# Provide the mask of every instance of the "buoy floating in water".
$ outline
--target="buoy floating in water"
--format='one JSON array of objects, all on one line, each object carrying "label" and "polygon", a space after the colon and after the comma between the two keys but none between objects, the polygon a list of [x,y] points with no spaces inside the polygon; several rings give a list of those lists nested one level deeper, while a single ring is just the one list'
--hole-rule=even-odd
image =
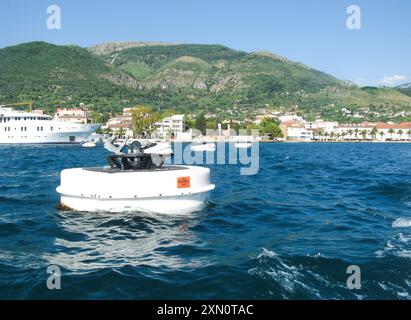
[{"label": "buoy floating in water", "polygon": [[93,141],[87,141],[83,143],[82,146],[82,147],[93,148],[91,147],[96,147],[96,143]]},{"label": "buoy floating in water", "polygon": [[104,147],[114,153],[107,158],[110,166],[97,168],[82,168],[66,169],[61,172],[61,183],[57,190],[61,197],[61,206],[73,210],[95,212],[101,211],[110,212],[131,212],[135,211],[165,214],[188,214],[202,209],[205,203],[209,198],[210,191],[216,187],[210,183],[210,169],[202,167],[178,165],[163,165],[165,158],[173,153],[169,143],[142,143],[135,141],[128,145],[127,138],[120,146],[116,146],[113,141],[106,143]]}]

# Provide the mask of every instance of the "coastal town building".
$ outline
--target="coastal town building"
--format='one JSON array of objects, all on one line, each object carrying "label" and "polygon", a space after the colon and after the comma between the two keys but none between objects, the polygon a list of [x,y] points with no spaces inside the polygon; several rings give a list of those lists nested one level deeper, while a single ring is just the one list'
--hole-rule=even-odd
[{"label": "coastal town building", "polygon": [[[293,113],[259,113],[252,119],[241,120],[233,119],[226,119],[216,125],[215,140],[228,140],[234,135],[238,135],[230,128],[237,127],[244,128],[252,124],[260,125],[264,118],[277,119],[280,123],[280,128],[283,134],[283,141],[300,141],[304,142],[315,141],[375,141],[379,142],[390,141],[411,141],[411,122],[395,123],[374,122],[348,123],[339,123],[336,121],[329,121],[322,119],[317,119],[313,121],[308,121],[301,116]],[[177,140],[188,141],[200,138],[191,130],[185,131],[185,116],[177,114],[163,119],[154,124],[155,129],[153,133],[156,138],[165,139],[172,138]],[[132,125],[132,108],[124,108],[122,114],[114,117],[110,118],[104,128],[110,128],[113,133],[118,133],[119,131],[128,136],[133,136]],[[194,118],[191,114],[187,118]],[[343,110],[348,113],[348,109]]]},{"label": "coastal town building", "polygon": [[305,128],[307,129],[318,130],[322,130],[327,132],[331,132],[333,130],[337,127],[338,127],[338,122],[332,121],[325,121],[322,119],[318,119],[314,122],[305,122]]},{"label": "coastal town building", "polygon": [[306,120],[301,116],[299,116],[295,114],[283,114],[285,115],[278,116],[278,120],[282,123],[282,122],[295,121],[301,123],[306,123]]},{"label": "coastal town building", "polygon": [[132,137],[133,136],[132,125],[132,108],[124,108],[123,111],[122,115],[120,115],[113,117],[109,119],[104,127],[106,129],[110,129],[113,133],[117,134],[122,131],[124,135]]},{"label": "coastal town building", "polygon": [[32,111],[32,113],[40,115],[44,115],[45,114],[44,110],[40,109],[36,109]]},{"label": "coastal town building", "polygon": [[184,115],[172,115],[174,116],[164,118],[160,121],[155,123],[156,131],[156,135],[160,138],[164,138],[172,136],[177,139],[180,139],[184,131]]},{"label": "coastal town building", "polygon": [[86,124],[91,123],[92,121],[90,113],[86,109],[80,108],[58,108],[55,113],[54,117],[56,121],[75,123]]},{"label": "coastal town building", "polygon": [[282,131],[284,140],[289,141],[309,141],[313,140],[313,130],[309,128],[306,128],[305,123],[298,121],[290,119],[291,120],[284,121],[280,123],[280,128]]},{"label": "coastal town building", "polygon": [[365,122],[354,124],[340,124],[334,121],[325,121],[319,118],[314,122],[308,122],[302,119],[286,117],[286,121],[280,122],[280,127],[286,141],[381,141],[411,141],[411,122],[405,122],[397,124],[391,122],[387,123],[381,122]]}]

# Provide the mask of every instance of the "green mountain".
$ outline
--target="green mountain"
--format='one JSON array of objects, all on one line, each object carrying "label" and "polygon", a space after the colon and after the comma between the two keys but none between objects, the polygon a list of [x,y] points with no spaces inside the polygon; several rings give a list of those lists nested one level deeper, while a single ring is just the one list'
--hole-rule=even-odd
[{"label": "green mountain", "polygon": [[321,116],[342,121],[348,120],[341,111],[343,107],[355,111],[366,109],[369,119],[381,119],[394,118],[397,111],[411,111],[411,98],[399,89],[387,88],[361,88],[304,65],[264,51],[249,53],[238,51],[219,45],[171,44],[132,42],[103,44],[88,49],[72,46],[57,46],[41,42],[34,42],[0,49],[0,103],[23,101],[33,99],[35,106],[50,110],[61,105],[77,105],[81,102],[98,111],[120,111],[122,107],[143,104],[162,109],[171,108],[184,112],[216,111],[221,117],[227,117],[227,109],[232,111],[240,118],[250,117],[261,108],[272,108],[298,111],[310,118]]},{"label": "green mountain", "polygon": [[139,87],[138,81],[126,73],[113,67],[102,59],[92,54],[88,50],[74,46],[58,46],[42,42],[32,42],[2,49],[0,51],[0,104],[21,101],[33,100],[36,107],[42,107],[51,110],[57,106],[64,105],[77,105],[81,103],[93,103],[100,108],[109,110],[122,99],[128,99]]},{"label": "green mountain", "polygon": [[408,84],[404,84],[397,87],[399,91],[400,91],[410,96],[411,96],[411,83],[406,83]]}]

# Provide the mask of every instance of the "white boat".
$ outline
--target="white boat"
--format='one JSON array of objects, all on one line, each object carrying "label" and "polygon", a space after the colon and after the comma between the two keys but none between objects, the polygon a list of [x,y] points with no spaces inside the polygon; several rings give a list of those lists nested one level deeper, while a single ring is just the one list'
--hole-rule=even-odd
[{"label": "white boat", "polygon": [[191,151],[200,152],[206,151],[207,152],[214,152],[216,149],[216,147],[214,143],[208,143],[204,142],[204,143],[192,145],[191,147]]},{"label": "white boat", "polygon": [[29,112],[18,111],[11,108],[2,108],[0,105],[0,144],[73,144],[85,142],[89,136],[101,126],[101,124],[83,124],[55,121],[51,116]]},{"label": "white boat", "polygon": [[215,187],[210,181],[210,170],[206,168],[193,166],[183,166],[163,165],[165,158],[173,152],[169,143],[163,143],[142,145],[138,140],[127,145],[127,140],[121,145],[116,147],[113,141],[105,144],[106,149],[114,153],[108,158],[110,166],[97,168],[82,168],[66,169],[61,172],[61,183],[57,190],[61,197],[61,209],[94,212],[143,212],[178,215],[191,213],[200,210],[209,198],[209,194]]},{"label": "white boat", "polygon": [[252,143],[250,142],[237,142],[234,144],[235,148],[250,148],[252,145]]},{"label": "white boat", "polygon": [[91,147],[96,147],[96,143],[93,141],[87,141],[83,143],[82,146],[82,147],[93,148]]}]

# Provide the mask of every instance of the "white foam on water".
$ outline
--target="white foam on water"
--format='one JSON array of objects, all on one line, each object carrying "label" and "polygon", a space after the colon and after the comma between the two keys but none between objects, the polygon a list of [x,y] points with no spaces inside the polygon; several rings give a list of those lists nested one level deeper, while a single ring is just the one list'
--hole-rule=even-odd
[{"label": "white foam on water", "polygon": [[268,250],[264,248],[263,247],[263,252],[257,255],[257,259],[260,259],[264,257],[272,258],[278,255],[273,251],[269,250]]},{"label": "white foam on water", "polygon": [[410,297],[408,293],[404,291],[405,292],[397,292],[398,297],[403,298],[409,299]]},{"label": "white foam on water", "polygon": [[[377,282],[377,283],[383,290],[392,294],[394,294],[400,299],[405,299],[409,300],[411,297],[407,289],[402,286],[388,281],[389,282]],[[409,287],[409,281],[405,280],[406,283]]]},{"label": "white foam on water", "polygon": [[383,258],[389,255],[404,258],[411,258],[411,249],[410,251],[411,236],[401,233],[397,233],[392,239],[388,240],[384,247],[380,250],[374,252],[377,258]]},{"label": "white foam on water", "polygon": [[283,258],[274,252],[263,248],[261,253],[253,258],[257,262],[257,266],[248,270],[249,275],[254,275],[263,279],[272,280],[280,287],[280,295],[285,299],[293,298],[293,295],[301,291],[303,291],[312,298],[321,299],[328,298],[323,295],[318,287],[318,283],[325,287],[332,288],[345,288],[344,284],[332,283],[322,275],[316,273],[302,265],[294,265],[289,263],[287,258]]},{"label": "white foam on water", "polygon": [[398,228],[411,227],[411,219],[399,218],[393,222],[392,225],[393,228]]},{"label": "white foam on water", "polygon": [[408,236],[408,237],[401,233],[399,233],[398,238],[398,240],[404,243],[406,243],[410,241],[411,239],[411,237]]},{"label": "white foam on water", "polygon": [[392,241],[388,241],[386,244],[386,248],[388,249],[395,248],[395,246],[390,242]]},{"label": "white foam on water", "polygon": [[376,252],[375,250],[375,254],[377,258],[382,258],[386,255],[384,255],[384,251],[382,250],[377,250]]},{"label": "white foam on water", "polygon": [[411,250],[403,250],[397,253],[398,258],[399,257],[406,258],[411,258]]},{"label": "white foam on water", "polygon": [[388,287],[386,287],[388,286],[380,282],[378,282],[378,285],[385,291],[389,291]]}]

